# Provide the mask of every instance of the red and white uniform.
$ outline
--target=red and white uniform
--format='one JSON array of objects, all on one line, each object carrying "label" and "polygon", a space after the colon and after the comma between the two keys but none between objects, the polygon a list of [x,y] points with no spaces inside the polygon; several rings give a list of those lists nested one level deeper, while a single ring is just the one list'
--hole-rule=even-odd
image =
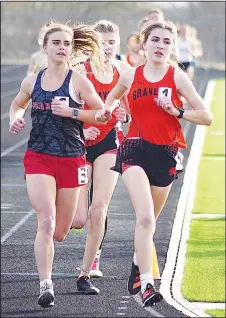
[{"label": "red and white uniform", "polygon": [[161,95],[162,96],[169,96],[175,107],[183,107],[183,103],[178,96],[174,79],[174,73],[175,69],[173,66],[169,65],[167,72],[161,80],[157,82],[150,82],[146,80],[143,74],[143,70],[144,66],[143,65],[136,68],[134,79],[129,92],[128,99],[132,119],[126,139],[130,138],[139,137],[153,144],[164,145],[171,145],[177,143],[177,147],[184,148],[188,147],[184,138],[180,123],[178,118],[167,113],[158,105],[154,99]]}]

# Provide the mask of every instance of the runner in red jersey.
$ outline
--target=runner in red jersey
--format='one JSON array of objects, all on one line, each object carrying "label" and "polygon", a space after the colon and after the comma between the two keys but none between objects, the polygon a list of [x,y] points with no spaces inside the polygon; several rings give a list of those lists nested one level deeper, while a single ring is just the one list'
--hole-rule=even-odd
[{"label": "runner in red jersey", "polygon": [[[33,208],[37,215],[38,224],[34,250],[40,282],[40,295],[37,303],[43,307],[54,306],[54,294],[51,276],[54,254],[54,239],[62,242],[68,233],[77,207],[80,189],[88,182],[83,131],[83,121],[95,123],[98,116],[105,113],[104,104],[94,89],[89,80],[80,74],[71,70],[68,65],[74,44],[74,52],[88,48],[101,58],[100,45],[98,35],[90,26],[78,26],[73,29],[67,25],[56,23],[50,23],[43,37],[42,48],[47,55],[48,67],[40,72],[26,77],[22,82],[20,90],[12,102],[10,108],[10,127],[9,131],[13,134],[18,134],[24,127],[26,123],[23,117],[30,100],[32,101],[31,115],[32,127],[27,149],[24,158],[24,164],[28,194]],[[84,102],[90,104],[90,110],[83,110]]]},{"label": "runner in red jersey", "polygon": [[[177,66],[171,66],[170,56],[173,51],[177,36],[176,28],[171,21],[160,23],[152,24],[143,31],[143,45],[147,60],[145,65],[128,71],[122,74],[118,82],[107,98],[105,108],[112,111],[115,102],[122,97],[125,92],[129,90],[128,97],[132,122],[126,139],[118,149],[116,164],[113,170],[121,172],[136,213],[135,242],[135,252],[128,284],[128,289],[131,294],[135,294],[141,290],[144,306],[151,306],[162,299],[161,295],[155,291],[152,270],[152,256],[153,236],[155,231],[156,221],[166,201],[173,182],[177,178],[176,159],[180,147],[186,147],[186,145],[180,123],[181,118],[195,124],[210,125],[212,121],[212,114],[206,109],[203,99],[199,96],[187,74]],[[179,96],[184,97],[192,108],[184,110]]]},{"label": "runner in red jersey", "polygon": [[[89,210],[90,216],[90,223],[81,272],[77,281],[77,286],[79,291],[85,294],[90,294],[99,293],[99,290],[93,286],[90,280],[90,276],[99,277],[103,275],[99,268],[99,263],[104,233],[106,234],[107,224],[107,212],[118,178],[119,174],[110,170],[116,159],[117,148],[122,140],[122,130],[116,116],[121,114],[123,120],[125,116],[124,108],[121,108],[118,102],[112,114],[112,118],[104,125],[84,124],[84,133],[86,140],[86,155],[88,166],[89,181],[93,183],[93,193],[90,207],[88,210],[88,197],[90,184],[84,187],[80,193],[78,209],[80,213],[76,213],[72,226],[74,228],[82,228],[86,223]],[[94,30],[98,32],[102,39],[103,52],[105,61],[105,69],[104,73],[100,73],[95,67],[92,62],[87,62],[77,67],[93,84],[97,92],[103,101],[105,101],[109,93],[117,83],[121,72],[126,69],[130,68],[126,62],[120,61],[115,59],[115,55],[120,42],[118,26],[111,22],[104,20],[99,20],[94,26]],[[85,109],[89,109],[89,105],[85,105]]]}]

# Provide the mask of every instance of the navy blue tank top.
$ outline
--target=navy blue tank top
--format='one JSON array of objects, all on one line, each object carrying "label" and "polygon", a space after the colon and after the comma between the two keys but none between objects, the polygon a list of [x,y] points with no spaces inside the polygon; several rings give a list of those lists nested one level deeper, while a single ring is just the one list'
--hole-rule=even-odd
[{"label": "navy blue tank top", "polygon": [[72,73],[72,70],[69,71],[61,87],[54,91],[44,91],[41,86],[42,76],[45,70],[43,70],[38,74],[32,94],[31,93],[32,105],[31,115],[32,121],[32,127],[28,144],[28,149],[29,149],[35,152],[43,153],[55,156],[66,157],[77,157],[85,154],[84,138],[83,131],[83,122],[75,119],[57,116],[52,114],[51,105],[51,101],[57,96],[66,97],[69,102],[69,107],[81,109],[83,108],[83,104],[76,103],[71,97],[69,91],[69,85]]}]

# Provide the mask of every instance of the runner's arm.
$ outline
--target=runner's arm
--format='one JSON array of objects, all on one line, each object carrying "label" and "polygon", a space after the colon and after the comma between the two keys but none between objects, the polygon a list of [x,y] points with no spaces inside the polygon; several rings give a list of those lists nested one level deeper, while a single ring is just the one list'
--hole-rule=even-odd
[{"label": "runner's arm", "polygon": [[[183,119],[195,124],[205,125],[209,126],[212,122],[212,114],[207,108],[202,98],[198,93],[195,88],[192,82],[186,73],[181,70],[182,69],[177,68],[175,74],[175,81],[178,93],[185,98],[188,103],[191,107],[192,109],[185,110],[183,115]],[[179,116],[179,112],[178,110],[178,114]]]}]

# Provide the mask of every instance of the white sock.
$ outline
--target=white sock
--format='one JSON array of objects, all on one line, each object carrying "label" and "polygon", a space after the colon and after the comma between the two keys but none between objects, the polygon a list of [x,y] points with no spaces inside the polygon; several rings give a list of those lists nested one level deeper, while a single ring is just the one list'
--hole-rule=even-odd
[{"label": "white sock", "polygon": [[134,251],[133,260],[134,263],[137,267],[138,265],[136,255],[136,253]]},{"label": "white sock", "polygon": [[41,281],[40,282],[40,289],[46,282],[48,285],[52,285],[52,279],[45,279]]},{"label": "white sock", "polygon": [[140,275],[141,281],[141,291],[143,294],[145,290],[148,283],[152,284],[154,287],[154,282],[152,273],[145,273]]}]

